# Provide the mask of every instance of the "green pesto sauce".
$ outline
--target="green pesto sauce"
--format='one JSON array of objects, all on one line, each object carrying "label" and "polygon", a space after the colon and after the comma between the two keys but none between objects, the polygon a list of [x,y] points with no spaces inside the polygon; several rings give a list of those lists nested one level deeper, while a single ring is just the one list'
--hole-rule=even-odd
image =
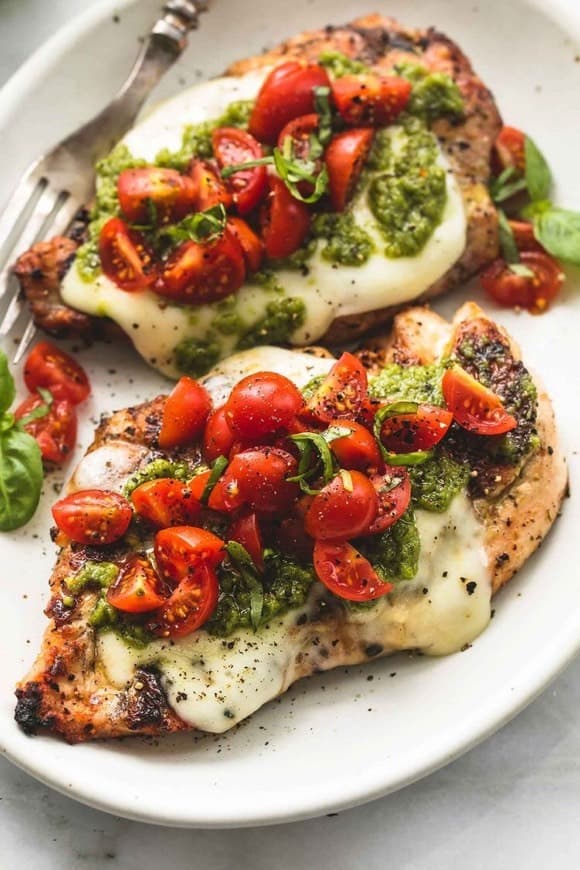
[{"label": "green pesto sauce", "polygon": [[441,383],[445,368],[442,364],[404,366],[394,363],[390,363],[384,367],[378,375],[370,379],[369,386],[369,393],[376,398],[385,398],[394,401],[408,401],[440,405],[444,405]]},{"label": "green pesto sauce", "polygon": [[422,250],[441,220],[447,199],[446,172],[436,161],[439,153],[436,140],[432,133],[417,119],[412,118],[407,121],[395,147],[386,130],[379,131],[370,166],[376,166],[380,173],[370,180],[367,194],[369,205],[386,241],[384,252],[386,256],[393,258],[416,255]]},{"label": "green pesto sauce", "polygon": [[447,455],[443,449],[436,449],[431,458],[424,463],[408,468],[411,480],[413,504],[418,508],[433,512],[441,513],[447,510],[455,496],[466,489],[470,474],[468,466],[457,462]]},{"label": "green pesto sauce", "polygon": [[273,344],[287,344],[293,332],[304,324],[306,316],[306,306],[302,299],[295,297],[286,297],[273,300],[266,305],[266,314],[241,336],[236,345],[237,350],[248,349],[258,345]]},{"label": "green pesto sauce", "polygon": [[325,67],[330,75],[335,78],[339,78],[345,75],[357,74],[370,72],[370,68],[362,62],[351,58],[341,52],[333,50],[326,50],[319,55],[318,62]]},{"label": "green pesto sauce", "polygon": [[464,109],[464,104],[461,92],[454,80],[445,73],[437,72],[430,72],[424,67],[408,63],[396,66],[397,73],[411,82],[413,87],[406,111],[410,114],[430,122],[438,118],[449,116],[461,116]]},{"label": "green pesto sauce", "polygon": [[68,590],[72,595],[76,595],[86,588],[91,586],[101,589],[105,589],[109,587],[117,577],[119,570],[115,564],[107,562],[96,562],[88,561],[77,573],[66,578],[65,584]]},{"label": "green pesto sauce", "polygon": [[322,257],[327,261],[348,266],[360,266],[367,262],[374,249],[374,245],[368,233],[361,227],[357,225],[351,212],[347,211],[343,213],[331,213],[321,214],[315,217],[312,223],[312,232],[315,237],[325,240],[325,244],[321,252]]},{"label": "green pesto sauce", "polygon": [[133,475],[126,483],[123,490],[124,495],[128,497],[137,487],[146,482],[153,480],[167,477],[176,479],[184,482],[192,478],[193,472],[186,462],[175,462],[162,458],[158,458],[153,460]]},{"label": "green pesto sauce", "polygon": [[[241,576],[228,564],[220,570],[220,599],[212,617],[204,627],[211,634],[224,637],[241,628],[257,628],[274,618],[305,603],[311,585],[315,578],[313,567],[303,566],[287,557],[268,551],[266,555],[264,575],[251,585],[245,582]],[[252,595],[256,593],[255,582],[260,584],[261,613],[258,625],[252,623]]]},{"label": "green pesto sauce", "polygon": [[413,510],[409,508],[397,522],[383,533],[373,538],[367,538],[361,545],[361,550],[370,561],[381,578],[385,582],[410,580],[417,574],[420,551],[420,538]]},{"label": "green pesto sauce", "polygon": [[174,361],[177,368],[183,374],[196,378],[201,376],[211,369],[218,361],[222,355],[220,344],[212,334],[206,340],[195,339],[183,339],[174,349]]}]

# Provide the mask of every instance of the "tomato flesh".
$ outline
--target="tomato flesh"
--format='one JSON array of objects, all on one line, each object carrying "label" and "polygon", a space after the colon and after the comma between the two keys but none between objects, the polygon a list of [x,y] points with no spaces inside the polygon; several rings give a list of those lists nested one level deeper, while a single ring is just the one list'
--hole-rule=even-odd
[{"label": "tomato flesh", "polygon": [[375,599],[391,592],[394,584],[382,582],[368,560],[348,542],[315,541],[313,561],[316,573],[320,581],[334,594],[343,599],[354,601],[367,601]]},{"label": "tomato flesh", "polygon": [[544,249],[535,237],[533,225],[529,222],[509,219],[508,223],[513,235],[515,243],[519,251],[533,251],[544,252]]},{"label": "tomato flesh", "polygon": [[171,169],[150,166],[148,167],[128,169],[120,173],[117,184],[119,202],[124,215],[131,223],[153,223],[157,225],[171,221],[179,220],[193,210],[196,204],[197,192],[195,183],[192,178]]},{"label": "tomato flesh", "polygon": [[137,487],[131,494],[130,499],[137,513],[144,519],[157,528],[164,528],[181,525],[188,525],[195,521],[201,512],[200,500],[195,498],[189,485],[172,478],[161,478],[145,482]]},{"label": "tomato flesh", "polygon": [[366,533],[377,515],[378,503],[375,489],[368,477],[360,472],[354,470],[340,472],[314,496],[305,514],[304,523],[307,533],[317,540],[346,540]]},{"label": "tomato flesh", "polygon": [[282,429],[286,429],[304,405],[303,397],[292,381],[282,375],[271,372],[260,372],[243,378],[233,389],[225,406],[225,417],[231,429],[239,438],[249,440],[261,438]]},{"label": "tomato flesh", "polygon": [[[212,145],[217,162],[221,168],[249,162],[263,157],[263,151],[261,145],[250,133],[235,127],[225,127],[214,130],[212,134]],[[229,177],[226,183],[232,193],[233,200],[239,213],[245,215],[255,208],[267,193],[268,183],[266,167],[262,165],[238,171]]]},{"label": "tomato flesh", "polygon": [[377,469],[381,464],[381,454],[376,440],[366,427],[354,421],[341,421],[340,427],[349,430],[349,434],[332,440],[329,445],[342,468],[364,471],[370,468]]},{"label": "tomato flesh", "polygon": [[163,449],[169,449],[180,446],[191,444],[200,438],[212,407],[211,399],[206,389],[194,379],[187,377],[182,377],[166,400],[163,411],[161,428],[158,439],[159,446]]},{"label": "tomato flesh", "polygon": [[227,227],[237,240],[242,250],[247,270],[251,272],[259,271],[264,255],[264,245],[262,241],[250,227],[246,221],[236,217],[229,217],[227,220]]},{"label": "tomato flesh", "polygon": [[536,314],[544,312],[558,294],[564,279],[564,275],[558,262],[549,255],[541,251],[525,250],[520,253],[520,264],[530,271],[531,275],[519,275],[513,272],[508,263],[501,258],[496,259],[480,273],[480,281],[483,288],[495,301],[504,306],[524,308]]},{"label": "tomato flesh", "polygon": [[122,537],[127,530],[132,518],[132,510],[127,500],[115,492],[95,489],[78,491],[56,502],[52,508],[53,519],[58,527],[71,541],[86,545],[104,545],[112,543]]},{"label": "tomato flesh", "polygon": [[177,587],[147,622],[146,628],[158,637],[175,638],[186,636],[203,626],[215,609],[219,594],[219,584],[214,570],[204,562],[199,562],[180,581]]},{"label": "tomato flesh", "polygon": [[256,512],[246,510],[241,512],[233,521],[229,531],[229,539],[235,541],[244,547],[249,554],[257,568],[262,571],[264,570],[263,545],[259,523]]},{"label": "tomato flesh", "polygon": [[326,150],[325,158],[329,179],[329,192],[333,211],[343,211],[353,194],[369,154],[373,138],[373,130],[365,128],[344,131],[333,137]]},{"label": "tomato flesh", "polygon": [[262,513],[275,513],[288,510],[298,493],[298,486],[285,479],[296,474],[297,463],[294,457],[282,449],[270,447],[260,447],[250,450],[245,450],[235,455],[224,473],[215,486],[209,498],[209,508],[229,512],[235,510],[244,505],[255,511]]},{"label": "tomato flesh", "polygon": [[204,211],[221,204],[227,209],[231,207],[233,200],[231,192],[226,186],[220,175],[216,165],[209,161],[203,160],[193,160],[188,170],[196,191],[196,197],[195,206],[197,211]]},{"label": "tomato flesh", "polygon": [[393,122],[406,106],[410,98],[412,87],[411,83],[403,78],[391,76],[380,76],[369,72],[369,74],[345,75],[335,80],[332,85],[332,91],[334,102],[343,119],[347,124],[357,126],[363,125],[384,126]]},{"label": "tomato flesh", "polygon": [[80,364],[71,356],[48,341],[41,341],[32,349],[25,362],[23,375],[25,383],[29,391],[33,393],[40,388],[48,389],[55,399],[65,399],[74,405],[79,404],[87,399],[91,391],[88,376]]},{"label": "tomato flesh", "polygon": [[458,366],[446,370],[442,380],[442,390],[447,405],[457,423],[465,429],[471,432],[482,435],[496,435],[503,434],[517,427],[517,419],[507,412],[498,396]]},{"label": "tomato flesh", "polygon": [[170,582],[178,583],[185,577],[193,573],[202,562],[214,570],[225,556],[224,541],[209,531],[191,525],[185,525],[164,529],[156,533],[154,543],[155,558],[162,576]]},{"label": "tomato flesh", "polygon": [[156,281],[156,266],[151,252],[148,248],[143,237],[139,232],[132,230],[119,218],[114,217],[108,220],[101,230],[99,237],[99,256],[104,274],[121,289],[127,292],[137,292],[145,289]]},{"label": "tomato flesh", "polygon": [[270,192],[261,210],[260,216],[262,236],[264,242],[266,254],[270,259],[276,259],[288,257],[301,247],[307,236],[310,228],[310,213],[308,207],[302,202],[294,198],[282,180],[276,176],[271,176],[269,180]]},{"label": "tomato flesh", "polygon": [[246,273],[242,250],[236,238],[226,229],[226,233],[216,240],[200,243],[193,241],[184,242],[167,259],[155,287],[156,292],[175,301],[196,305],[216,301],[237,291],[244,282]]},{"label": "tomato flesh", "polygon": [[386,418],[381,428],[381,441],[388,450],[394,453],[404,453],[430,450],[444,438],[452,422],[453,416],[449,410],[425,403],[419,404],[415,413],[399,414]]},{"label": "tomato flesh", "polygon": [[108,603],[120,611],[135,614],[151,612],[164,604],[166,597],[165,590],[159,577],[146,556],[131,555],[123,564],[117,578],[108,590],[106,596]]},{"label": "tomato flesh", "polygon": [[[61,466],[67,461],[76,443],[77,431],[77,418],[75,406],[66,399],[54,399],[47,413],[43,416],[24,423],[24,430],[35,438],[40,448],[43,461],[52,465]],[[34,392],[18,406],[14,413],[16,419],[21,420],[37,409],[47,404],[40,394]]]},{"label": "tomato flesh", "polygon": [[314,88],[320,86],[330,86],[330,81],[326,70],[318,64],[307,64],[296,61],[288,61],[278,66],[268,75],[259,92],[250,117],[249,132],[260,141],[271,145],[275,144],[280,132],[287,123],[293,119],[313,112],[315,108]]},{"label": "tomato flesh", "polygon": [[293,156],[303,160],[309,159],[310,155],[310,150],[311,136],[317,132],[319,127],[320,119],[318,113],[313,113],[295,118],[287,123],[281,131],[278,138],[278,148],[284,153],[288,147],[287,140],[290,140],[290,151]]},{"label": "tomato flesh", "polygon": [[525,172],[525,134],[519,129],[509,126],[504,126],[501,130],[495,142],[495,153],[502,169],[513,167],[521,173]]},{"label": "tomato flesh", "polygon": [[379,534],[394,525],[406,511],[410,503],[411,497],[411,485],[408,473],[405,468],[399,467],[386,466],[384,473],[371,475],[370,480],[376,491],[378,502],[378,508],[376,517],[369,527],[369,534]]},{"label": "tomato flesh", "polygon": [[229,456],[231,450],[235,441],[235,436],[228,423],[225,412],[225,406],[221,406],[210,414],[205,429],[203,437],[203,454],[207,462],[212,462],[220,456]]},{"label": "tomato flesh", "polygon": [[334,420],[357,418],[368,398],[368,382],[366,370],[358,358],[346,351],[333,366],[324,381],[311,398],[307,405],[308,410],[315,418],[324,422],[330,422]]}]

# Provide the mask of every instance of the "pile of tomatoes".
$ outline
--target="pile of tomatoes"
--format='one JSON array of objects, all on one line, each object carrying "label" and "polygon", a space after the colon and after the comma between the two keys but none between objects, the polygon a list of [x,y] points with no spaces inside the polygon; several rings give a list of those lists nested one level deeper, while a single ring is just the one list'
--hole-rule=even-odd
[{"label": "pile of tomatoes", "polygon": [[[193,159],[184,174],[172,169],[150,166],[122,171],[118,179],[118,196],[122,216],[107,220],[100,233],[99,250],[103,272],[125,291],[134,292],[147,288],[178,302],[194,304],[212,302],[237,291],[248,273],[258,271],[264,257],[274,260],[287,257],[301,247],[310,232],[311,208],[305,201],[319,173],[327,173],[326,204],[336,211],[343,211],[351,197],[370,150],[374,127],[391,123],[405,107],[411,94],[411,83],[399,77],[374,74],[347,75],[332,82],[323,66],[290,60],[276,67],[264,81],[253,108],[247,131],[236,127],[220,127],[212,133],[213,159]],[[195,213],[206,212],[222,205],[228,216],[221,233],[205,240],[187,239],[163,258],[151,243],[150,237],[139,228],[153,220],[157,227],[178,222]],[[312,178],[293,187],[265,164],[273,145],[291,157],[297,167],[311,166]],[[317,89],[325,90],[328,110],[339,118],[340,132],[320,131],[321,117],[316,110]],[[233,166],[243,166],[237,172],[225,172]]]},{"label": "pile of tomatoes", "polygon": [[[118,579],[108,590],[108,602],[122,612],[146,615],[146,628],[158,636],[178,637],[202,626],[215,608],[219,593],[217,567],[226,556],[226,542],[235,541],[245,549],[259,575],[264,569],[264,544],[276,524],[279,546],[311,561],[321,582],[337,596],[354,601],[368,601],[388,593],[393,585],[382,581],[371,564],[351,542],[357,538],[381,534],[397,522],[411,503],[411,484],[407,466],[410,459],[424,458],[445,436],[453,422],[479,435],[499,435],[518,425],[497,396],[456,365],[446,371],[442,383],[447,408],[426,404],[377,402],[369,396],[366,371],[357,357],[345,352],[307,402],[291,380],[270,371],[246,376],[233,389],[225,404],[215,409],[204,386],[184,376],[165,402],[158,439],[159,447],[169,451],[200,443],[207,469],[185,482],[172,478],[153,479],[140,485],[127,498],[110,491],[89,490],[75,493],[54,504],[53,515],[62,536],[84,545],[109,545],[124,536],[135,514],[154,531],[155,565],[141,553],[124,560]],[[202,526],[213,515],[228,520],[224,540]]]},{"label": "pile of tomatoes", "polygon": [[50,466],[61,466],[65,463],[76,443],[77,429],[76,406],[85,401],[90,393],[90,384],[84,369],[69,355],[48,341],[42,341],[35,346],[27,358],[24,368],[24,381],[31,394],[15,409],[15,416],[27,432],[35,438],[39,445],[44,463]]}]

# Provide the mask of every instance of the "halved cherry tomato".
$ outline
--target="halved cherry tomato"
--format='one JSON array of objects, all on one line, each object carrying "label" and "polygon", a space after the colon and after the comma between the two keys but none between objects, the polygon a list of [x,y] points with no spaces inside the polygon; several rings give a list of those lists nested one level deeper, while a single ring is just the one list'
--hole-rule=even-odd
[{"label": "halved cherry tomato", "polygon": [[165,590],[160,578],[148,559],[144,556],[136,555],[131,555],[123,564],[116,580],[108,590],[106,596],[108,603],[118,610],[129,613],[145,613],[155,610],[163,605],[167,597]]},{"label": "halved cherry tomato", "polygon": [[132,230],[119,218],[114,217],[108,220],[102,228],[99,237],[99,255],[103,272],[121,289],[127,292],[135,292],[146,289],[156,280],[156,269],[152,253],[148,248],[143,237],[139,232]]},{"label": "halved cherry tomato", "polygon": [[259,92],[249,122],[249,130],[258,140],[270,144],[275,144],[279,133],[288,122],[297,117],[313,112],[315,105],[313,89],[318,86],[330,86],[330,81],[326,70],[318,64],[307,64],[296,61],[288,61],[278,66],[268,75]]},{"label": "halved cherry tomato", "polygon": [[92,489],[75,492],[56,502],[52,508],[52,514],[57,527],[72,541],[86,545],[103,545],[112,543],[124,535],[131,521],[132,511],[126,499],[113,491]]},{"label": "halved cherry tomato", "polygon": [[314,542],[312,538],[306,533],[302,518],[294,517],[290,517],[283,520],[276,532],[275,539],[276,545],[282,552],[297,558],[301,562],[312,562],[312,558]]},{"label": "halved cherry tomato", "polygon": [[151,223],[152,216],[156,225],[172,220],[179,220],[195,209],[197,193],[196,186],[192,178],[171,169],[148,166],[148,167],[128,169],[120,173],[117,184],[119,202],[124,216],[132,223]]},{"label": "halved cherry tomato", "polygon": [[206,461],[211,462],[221,456],[228,457],[236,439],[234,434],[230,427],[226,417],[224,405],[212,412],[208,418],[203,437],[203,453]]},{"label": "halved cherry tomato", "polygon": [[[75,446],[77,433],[77,419],[75,407],[66,399],[54,399],[47,413],[43,416],[24,423],[24,429],[35,438],[40,448],[43,460],[48,463],[60,466],[66,462]],[[38,393],[33,393],[18,406],[14,413],[17,420],[21,420],[37,409],[47,405],[45,401]]]},{"label": "halved cherry tomato", "polygon": [[290,453],[278,448],[265,446],[243,451],[235,455],[224,473],[215,486],[209,498],[209,508],[227,512],[235,510],[244,505],[248,505],[253,510],[266,513],[277,513],[288,509],[298,493],[298,485],[288,482],[285,478],[296,475],[297,461]]},{"label": "halved cherry tomato", "polygon": [[385,420],[381,428],[381,441],[388,450],[395,453],[404,453],[429,450],[441,441],[447,432],[453,420],[453,416],[451,412],[443,408],[428,404],[419,404],[416,413],[398,414]]},{"label": "halved cherry tomato", "polygon": [[161,530],[156,533],[154,541],[154,551],[157,564],[162,576],[173,583],[178,583],[185,577],[194,574],[200,565],[204,564],[213,569],[225,558],[225,545],[223,540],[209,531],[191,525],[184,525]]},{"label": "halved cherry tomato", "polygon": [[345,470],[338,474],[315,495],[306,512],[304,522],[307,533],[317,540],[344,540],[356,537],[367,532],[378,512],[378,501],[374,486],[367,476],[356,470],[350,471]]},{"label": "halved cherry tomato", "polygon": [[189,485],[172,478],[161,478],[145,482],[137,487],[131,494],[130,499],[137,513],[157,528],[167,528],[172,526],[193,524],[201,512],[201,503],[193,494]]},{"label": "halved cherry tomato", "polygon": [[525,221],[515,220],[509,219],[508,222],[513,235],[515,243],[519,251],[532,251],[545,252],[544,248],[537,240],[534,233],[533,224]]},{"label": "halved cherry tomato", "polygon": [[199,562],[181,579],[177,587],[159,609],[150,618],[146,624],[146,628],[157,636],[167,638],[176,638],[185,636],[195,631],[203,625],[215,610],[219,593],[219,585],[214,569],[204,562]]},{"label": "halved cherry tomato", "polygon": [[335,104],[343,119],[349,125],[366,125],[383,126],[392,122],[405,108],[410,97],[412,86],[408,80],[399,77],[370,74],[343,75],[332,82],[332,92]]},{"label": "halved cherry tomato", "polygon": [[307,409],[314,417],[325,422],[343,419],[353,419],[359,414],[368,397],[368,382],[366,370],[358,358],[346,351],[333,366],[323,382],[308,402]]},{"label": "halved cherry tomato", "polygon": [[373,130],[366,128],[359,128],[345,131],[333,137],[324,154],[329,177],[329,190],[332,207],[334,211],[343,211],[350,199],[355,189],[371,148],[373,137]]},{"label": "halved cherry tomato", "polygon": [[198,305],[216,301],[238,290],[244,281],[246,272],[241,248],[235,237],[226,229],[225,233],[217,240],[200,243],[193,241],[184,242],[169,257],[165,263],[161,274],[155,285],[155,290],[161,295],[180,302]]},{"label": "halved cherry tomato", "polygon": [[225,406],[225,417],[233,432],[240,438],[247,440],[260,439],[264,436],[287,428],[304,405],[304,399],[294,383],[284,376],[273,372],[259,372],[244,378],[235,385]]},{"label": "halved cherry tomato", "polygon": [[159,446],[163,449],[168,449],[189,444],[199,439],[202,433],[212,406],[211,399],[206,389],[194,379],[187,377],[182,377],[166,400],[163,410],[161,430],[158,439]]},{"label": "halved cherry tomato", "polygon": [[442,381],[443,394],[447,405],[457,423],[468,431],[483,435],[496,435],[503,434],[517,427],[517,419],[507,412],[498,396],[470,375],[463,369],[456,365],[445,372]]},{"label": "halved cherry tomato", "polygon": [[194,160],[190,165],[188,171],[196,190],[196,207],[197,211],[203,211],[215,206],[221,204],[227,209],[232,206],[233,198],[231,193],[220,176],[217,166],[210,161],[202,160]]},{"label": "halved cherry tomato", "polygon": [[[214,154],[218,163],[221,168],[249,162],[263,157],[263,151],[259,142],[247,131],[233,127],[221,127],[212,132],[212,143]],[[258,205],[267,192],[268,184],[266,167],[262,165],[238,171],[229,177],[226,184],[232,192],[234,202],[240,215],[245,215]]]},{"label": "halved cherry tomato", "polygon": [[375,599],[391,592],[394,587],[392,583],[385,583],[379,578],[369,561],[349,543],[340,543],[328,541],[317,541],[314,548],[314,567],[319,580],[333,593],[341,598],[353,601],[367,601]]},{"label": "halved cherry tomato", "polygon": [[311,145],[311,135],[317,132],[320,121],[320,116],[316,113],[309,114],[297,117],[288,122],[281,131],[278,137],[278,147],[283,153],[287,147],[286,140],[289,139],[291,143],[291,152],[293,156],[304,160],[308,159],[310,155]]},{"label": "halved cherry tomato", "polygon": [[260,570],[264,570],[263,545],[257,514],[253,511],[243,510],[234,520],[228,534],[230,540],[235,541],[243,546],[249,554],[257,568]]},{"label": "halved cherry tomato", "polygon": [[371,524],[368,531],[371,535],[381,533],[394,524],[408,508],[411,498],[411,485],[409,475],[406,468],[387,466],[382,474],[371,475],[370,480],[375,489],[378,500],[378,510],[376,518]]},{"label": "halved cherry tomato", "polygon": [[28,356],[24,368],[24,381],[30,392],[35,392],[39,387],[47,389],[51,392],[55,399],[66,399],[74,405],[82,403],[90,394],[90,384],[86,373],[80,364],[71,356],[48,341],[40,341],[32,350]]},{"label": "halved cherry tomato", "polygon": [[532,276],[516,274],[505,260],[499,258],[494,261],[480,273],[480,282],[485,291],[498,303],[507,307],[522,307],[536,314],[544,312],[558,294],[564,279],[564,275],[558,262],[547,253],[535,251],[522,251],[520,255],[520,264],[530,270]]},{"label": "halved cherry tomato", "polygon": [[267,256],[272,259],[283,258],[289,256],[301,246],[307,237],[310,226],[310,213],[308,207],[302,202],[294,198],[282,180],[275,176],[269,176],[270,192],[260,211],[261,230]]},{"label": "halved cherry tomato", "polygon": [[341,467],[348,469],[353,469],[364,471],[370,468],[377,469],[381,464],[381,454],[376,440],[366,427],[354,421],[341,421],[340,427],[349,430],[349,434],[336,438],[330,442],[329,446],[336,457]]},{"label": "halved cherry tomato", "polygon": [[509,126],[504,126],[501,130],[495,142],[495,152],[502,169],[513,167],[522,173],[525,171],[525,134],[519,129]]},{"label": "halved cherry tomato", "polygon": [[227,220],[227,227],[236,238],[241,247],[246,265],[248,271],[254,272],[259,270],[264,256],[264,245],[262,241],[250,227],[246,221],[236,217],[229,217]]}]

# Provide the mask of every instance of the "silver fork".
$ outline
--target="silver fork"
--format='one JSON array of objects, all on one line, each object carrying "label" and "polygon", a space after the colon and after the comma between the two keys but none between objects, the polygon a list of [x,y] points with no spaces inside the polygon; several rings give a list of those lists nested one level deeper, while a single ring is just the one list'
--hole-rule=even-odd
[{"label": "silver fork", "polygon": [[[0,310],[3,314],[0,324],[0,336],[9,333],[21,313],[23,304],[12,268],[15,257],[36,242],[49,236],[66,233],[79,209],[88,203],[94,191],[94,165],[131,126],[146,98],[163,75],[181,54],[187,43],[187,33],[198,26],[198,15],[207,9],[207,0],[167,0],[159,17],[146,38],[135,63],[121,89],[105,109],[62,141],[28,168],[10,197],[0,218]],[[34,323],[29,319],[14,358],[15,363],[20,361],[35,333]]]}]

